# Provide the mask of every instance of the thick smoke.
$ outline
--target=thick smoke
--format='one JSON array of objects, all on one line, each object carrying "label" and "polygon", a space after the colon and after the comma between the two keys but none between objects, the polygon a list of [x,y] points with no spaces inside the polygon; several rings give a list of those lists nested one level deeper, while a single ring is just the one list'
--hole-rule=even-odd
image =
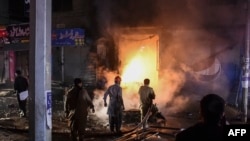
[{"label": "thick smoke", "polygon": [[[152,7],[143,7],[154,11],[155,16],[151,18],[153,25],[159,29],[160,43],[160,68],[159,72],[160,76],[158,84],[154,89],[157,95],[155,101],[160,110],[165,114],[171,113],[175,113],[179,111],[185,110],[191,101],[198,102],[206,93],[216,93],[227,99],[231,92],[233,78],[230,75],[236,71],[232,70],[232,66],[236,67],[240,61],[240,49],[244,36],[244,32],[242,28],[244,21],[244,10],[242,2],[231,3],[227,2],[224,7],[221,7],[223,3],[205,0],[158,0],[154,2]],[[105,28],[108,28],[111,35],[120,35],[116,29],[126,27],[126,23],[123,23],[123,26],[117,27],[119,24],[113,23],[120,19],[114,19],[116,13],[122,13],[123,15],[127,13],[124,17],[120,17],[121,21],[132,20],[127,17],[132,14],[116,2],[108,6],[111,8],[100,12],[101,19],[100,24],[104,23],[108,23]],[[133,109],[139,107],[138,102],[137,90],[141,84],[134,84],[132,88],[124,88],[131,94],[123,95],[126,103],[126,109]],[[106,76],[108,79],[107,87],[113,83],[113,79],[116,73],[107,71]],[[118,12],[111,11],[117,6],[120,8]],[[103,93],[99,93],[99,98],[102,98]],[[137,18],[137,23],[141,23],[139,18]],[[142,10],[137,8],[134,12]],[[133,24],[141,27],[146,24],[141,25]],[[97,5],[100,9],[102,5]],[[110,17],[105,20],[105,16]],[[101,100],[95,101],[101,103]],[[133,5],[133,1],[129,4]],[[126,3],[128,8],[129,3]],[[104,109],[100,108],[101,112]],[[129,27],[131,24],[127,24]]]}]

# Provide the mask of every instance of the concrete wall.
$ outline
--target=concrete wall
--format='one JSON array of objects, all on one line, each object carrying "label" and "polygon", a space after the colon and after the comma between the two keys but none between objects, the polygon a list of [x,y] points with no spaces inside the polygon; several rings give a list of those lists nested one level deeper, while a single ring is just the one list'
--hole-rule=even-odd
[{"label": "concrete wall", "polygon": [[4,25],[4,24],[8,23],[9,18],[8,17],[8,1],[4,0],[1,0],[0,3],[0,25]]},{"label": "concrete wall", "polygon": [[21,22],[16,20],[10,18],[9,15],[10,17],[9,10],[9,0],[0,0],[0,26],[3,25],[16,24]]},{"label": "concrete wall", "polygon": [[54,28],[60,25],[63,27],[71,28],[75,27],[79,27],[88,28],[91,26],[91,19],[94,18],[90,16],[92,12],[91,13],[91,8],[93,8],[92,4],[90,3],[93,1],[89,0],[73,0],[73,9],[72,11],[62,12],[54,12],[52,15],[52,27]]}]

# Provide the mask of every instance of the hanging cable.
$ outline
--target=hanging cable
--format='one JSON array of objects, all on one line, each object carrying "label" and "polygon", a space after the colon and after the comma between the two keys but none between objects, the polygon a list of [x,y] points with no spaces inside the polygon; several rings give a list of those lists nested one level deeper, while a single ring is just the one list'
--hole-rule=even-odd
[{"label": "hanging cable", "polygon": [[151,35],[145,38],[139,39],[135,39],[129,38],[121,37],[121,39],[131,41],[141,41],[151,39],[157,35]]}]

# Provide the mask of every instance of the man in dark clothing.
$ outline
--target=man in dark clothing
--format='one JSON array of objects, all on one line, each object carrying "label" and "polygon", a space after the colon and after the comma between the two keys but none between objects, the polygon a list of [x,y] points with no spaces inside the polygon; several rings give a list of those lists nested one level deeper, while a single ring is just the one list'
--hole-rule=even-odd
[{"label": "man in dark clothing", "polygon": [[19,70],[17,70],[15,74],[16,76],[14,83],[14,90],[16,91],[17,95],[17,99],[19,106],[19,107],[21,111],[20,116],[25,117],[26,117],[26,107],[27,99],[21,100],[20,97],[20,93],[25,91],[28,90],[28,81],[23,75],[22,77],[22,72]]},{"label": "man in dark clothing", "polygon": [[223,141],[223,127],[225,123],[222,124],[221,120],[223,119],[225,101],[219,96],[215,94],[209,94],[202,98],[200,102],[200,106],[202,121],[196,124],[177,134],[176,139],[176,141]]},{"label": "man in dark clothing", "polygon": [[79,141],[83,141],[84,139],[85,130],[87,121],[88,109],[89,108],[91,108],[93,113],[95,112],[94,106],[90,97],[86,90],[82,87],[83,84],[81,79],[79,78],[75,78],[74,81],[74,87],[70,90],[69,91],[66,99],[65,110],[66,114],[70,121],[71,136],[72,140],[73,141],[77,141],[77,136],[79,139]]},{"label": "man in dark clothing", "polygon": [[117,133],[118,133],[122,132],[120,130],[122,123],[122,111],[125,109],[124,106],[122,94],[122,88],[120,87],[121,79],[119,76],[116,76],[115,79],[115,84],[111,85],[107,90],[104,95],[104,106],[107,107],[107,103],[106,100],[108,95],[110,97],[108,109],[107,113],[109,116],[109,121],[110,131],[113,132],[114,132],[114,127]]},{"label": "man in dark clothing", "polygon": [[[140,103],[141,117],[141,121],[143,120],[148,111],[151,107],[153,103],[153,99],[155,99],[155,93],[153,89],[149,86],[150,82],[150,79],[146,78],[145,80],[144,78],[144,85],[140,87],[138,93],[139,93]],[[147,125],[147,121],[145,121],[143,125],[143,129],[145,129]]]}]

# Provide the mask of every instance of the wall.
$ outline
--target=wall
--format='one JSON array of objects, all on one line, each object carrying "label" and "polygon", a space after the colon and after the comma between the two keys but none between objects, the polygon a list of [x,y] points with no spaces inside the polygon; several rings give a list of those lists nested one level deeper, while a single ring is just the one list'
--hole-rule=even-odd
[{"label": "wall", "polygon": [[[70,11],[53,12],[52,15],[52,27],[53,29],[58,28],[80,28],[84,29],[85,33],[85,42],[87,42],[84,46],[80,47],[64,47],[64,82],[67,83],[72,83],[73,79],[73,78],[77,77],[84,78],[85,75],[87,75],[83,73],[87,66],[86,66],[89,53],[90,46],[91,42],[88,42],[90,40],[91,41],[95,33],[96,28],[93,28],[94,24],[93,25],[93,20],[96,16],[93,16],[93,11],[94,9],[92,0],[72,0],[73,4],[73,9]],[[52,77],[52,78],[56,80],[60,80],[62,79],[61,72],[62,74],[61,63],[61,47],[58,47],[58,49],[53,49],[54,54],[53,55],[53,68],[52,72],[54,73]]]},{"label": "wall", "polygon": [[88,58],[87,59],[89,52],[89,47],[64,47],[64,53],[65,57],[64,61],[65,75],[65,82],[67,82],[72,83],[74,78],[77,77],[83,78],[83,72],[86,66],[86,62]]},{"label": "wall", "polygon": [[73,9],[72,11],[60,12],[53,12],[52,17],[52,27],[55,28],[59,25],[60,25],[67,28],[73,28],[77,27],[86,29],[89,31],[90,28],[93,24],[93,20],[94,16],[92,16],[94,12],[92,11],[93,9],[93,5],[91,0],[72,0],[73,2]]},{"label": "wall", "polygon": [[0,25],[4,25],[4,24],[8,23],[9,18],[8,17],[8,1],[4,0],[1,0],[0,3]]}]

